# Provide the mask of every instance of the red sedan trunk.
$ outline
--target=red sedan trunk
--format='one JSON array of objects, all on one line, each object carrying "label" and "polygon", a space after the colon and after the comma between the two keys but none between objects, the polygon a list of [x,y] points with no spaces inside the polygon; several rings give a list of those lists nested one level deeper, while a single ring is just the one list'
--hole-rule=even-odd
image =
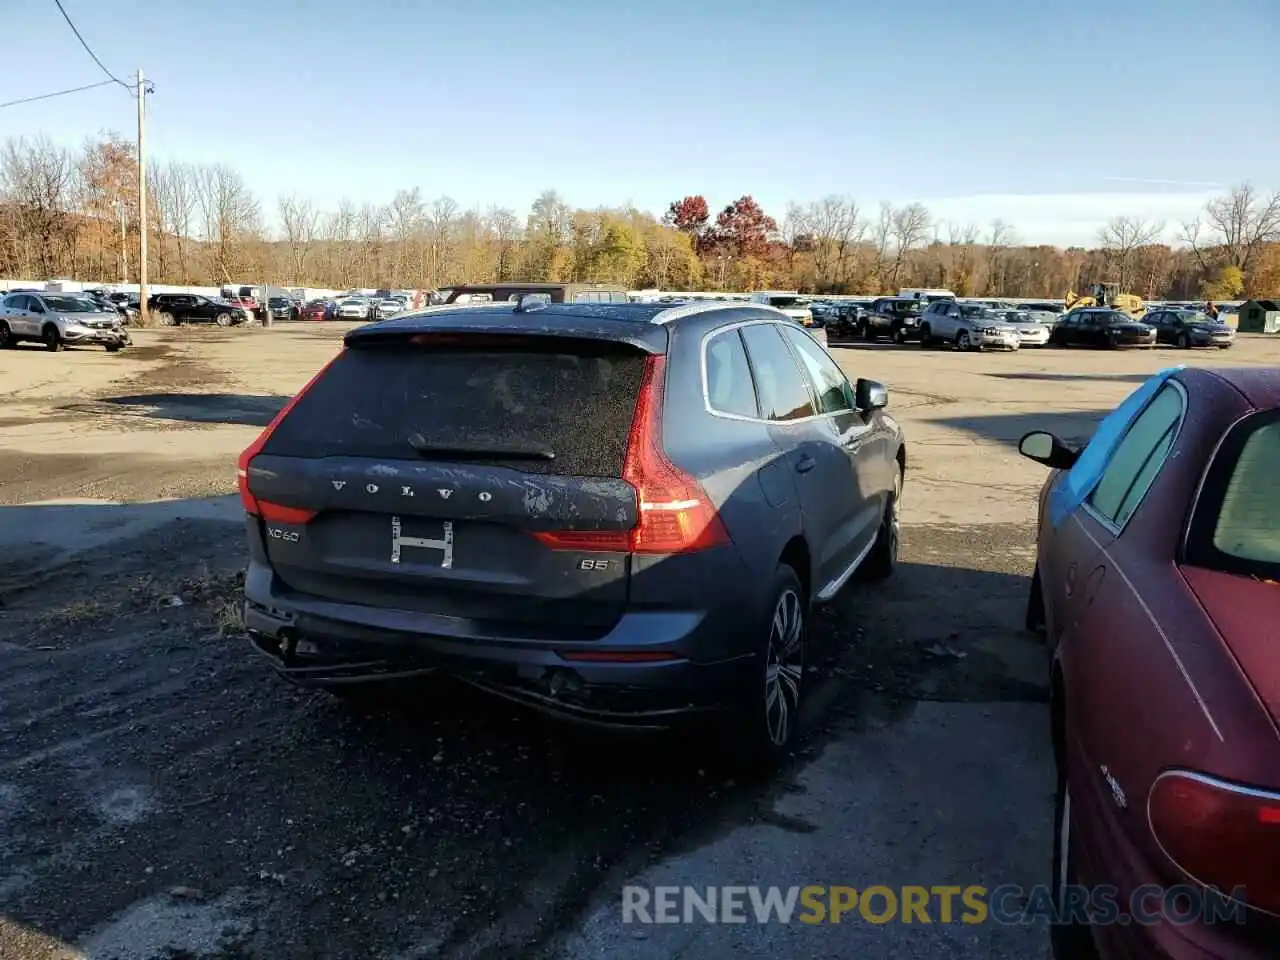
[{"label": "red sedan trunk", "polygon": [[1280,630],[1280,584],[1210,570],[1188,567],[1183,569],[1183,574],[1195,595],[1221,634],[1273,720],[1280,724]]}]

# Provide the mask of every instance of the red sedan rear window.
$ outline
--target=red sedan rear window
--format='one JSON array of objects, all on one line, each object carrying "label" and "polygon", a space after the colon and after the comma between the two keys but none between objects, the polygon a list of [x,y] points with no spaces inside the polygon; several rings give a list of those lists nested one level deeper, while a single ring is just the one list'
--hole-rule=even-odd
[{"label": "red sedan rear window", "polygon": [[1275,478],[1280,475],[1280,410],[1250,416],[1234,428],[1224,441],[1209,472],[1191,529],[1188,545],[1188,561],[1194,565],[1271,579],[1280,579],[1280,498],[1276,493]]}]

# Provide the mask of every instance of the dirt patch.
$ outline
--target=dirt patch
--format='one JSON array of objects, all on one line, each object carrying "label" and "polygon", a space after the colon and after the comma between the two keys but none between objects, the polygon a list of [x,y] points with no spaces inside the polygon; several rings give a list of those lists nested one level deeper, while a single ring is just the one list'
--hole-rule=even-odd
[{"label": "dirt patch", "polygon": [[[613,869],[697,845],[736,823],[767,817],[789,776],[766,783],[736,782],[696,738],[619,736],[575,729],[443,681],[414,685],[373,712],[355,709],[280,682],[237,635],[236,606],[244,536],[238,524],[182,521],[67,558],[46,550],[13,556],[1,616],[0,703],[0,782],[6,842],[0,849],[0,914],[57,941],[110,947],[133,960],[169,957],[263,960],[343,956],[504,958],[527,954],[572,921]],[[1011,649],[1037,646],[1016,629],[1025,578],[1002,568],[1022,568],[1025,528],[990,532],[981,554],[1009,559],[983,571],[967,567],[980,532],[906,531],[906,562],[889,584],[853,586],[814,623],[807,736],[794,761],[802,765],[834,737],[904,714],[917,696],[1040,696],[1010,680]],[[933,645],[951,645],[966,657],[934,656]]]}]

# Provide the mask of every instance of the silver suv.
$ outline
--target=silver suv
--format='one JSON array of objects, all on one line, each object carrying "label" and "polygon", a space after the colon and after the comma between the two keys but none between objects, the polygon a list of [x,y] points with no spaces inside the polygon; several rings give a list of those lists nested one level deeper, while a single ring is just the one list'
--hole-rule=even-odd
[{"label": "silver suv", "polygon": [[929,304],[921,318],[921,346],[925,348],[942,343],[950,343],[960,350],[981,350],[988,347],[1011,350],[1017,350],[1021,344],[1018,330],[998,313],[983,305],[940,300]]},{"label": "silver suv", "polygon": [[49,351],[56,352],[66,346],[86,344],[99,345],[113,353],[132,342],[119,313],[114,310],[109,312],[89,298],[70,294],[39,292],[15,292],[0,300],[0,347],[11,347],[22,341],[41,341]]}]

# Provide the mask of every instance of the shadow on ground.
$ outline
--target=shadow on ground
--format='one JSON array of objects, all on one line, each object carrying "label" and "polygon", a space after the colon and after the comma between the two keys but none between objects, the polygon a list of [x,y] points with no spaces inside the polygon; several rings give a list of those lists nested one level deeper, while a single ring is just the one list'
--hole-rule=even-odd
[{"label": "shadow on ground", "polygon": [[[574,921],[615,867],[627,869],[708,843],[735,825],[769,815],[802,766],[833,738],[854,737],[863,723],[890,724],[912,712],[916,700],[1040,700],[1042,647],[1019,631],[1029,541],[1024,527],[904,531],[905,561],[891,582],[853,585],[813,621],[808,732],[795,761],[766,783],[735,780],[695,736],[630,736],[581,731],[447,681],[429,681],[360,710],[281,682],[235,634],[214,630],[190,591],[195,569],[231,569],[243,559],[243,528],[223,502],[166,506],[184,520],[155,525],[156,509],[91,505],[4,508],[6,557],[20,567],[27,559],[15,529],[57,518],[59,548],[74,540],[74,524],[125,531],[59,566],[46,555],[40,580],[11,579],[0,627],[16,643],[1,645],[0,706],[0,809],[7,839],[0,852],[0,914],[9,927],[143,958],[188,950],[190,931],[207,925],[227,939],[226,955],[251,960],[375,955],[498,958],[525,954]],[[105,616],[108,589],[130,590],[130,578],[149,571],[175,579],[182,606],[125,605],[121,616]],[[50,617],[90,581],[103,604],[84,619]],[[66,896],[68,870],[74,870],[76,897]]]},{"label": "shadow on ground", "polygon": [[289,396],[269,395],[178,393],[153,393],[103,398],[97,402],[136,410],[142,415],[151,418],[184,422],[260,426],[266,426],[290,398]]},{"label": "shadow on ground", "polygon": [[1093,436],[1099,422],[1111,412],[1111,408],[1068,412],[1045,412],[1029,414],[1003,414],[960,417],[932,418],[928,422],[959,430],[986,441],[995,441],[1016,449],[1021,437],[1032,431],[1047,431],[1072,445],[1083,445]]},{"label": "shadow on ground", "polygon": [[1079,373],[1019,372],[1017,373],[990,373],[986,376],[1008,380],[1063,381],[1069,382],[1083,381],[1142,383],[1151,378],[1151,374],[1141,373],[1137,374]]}]

